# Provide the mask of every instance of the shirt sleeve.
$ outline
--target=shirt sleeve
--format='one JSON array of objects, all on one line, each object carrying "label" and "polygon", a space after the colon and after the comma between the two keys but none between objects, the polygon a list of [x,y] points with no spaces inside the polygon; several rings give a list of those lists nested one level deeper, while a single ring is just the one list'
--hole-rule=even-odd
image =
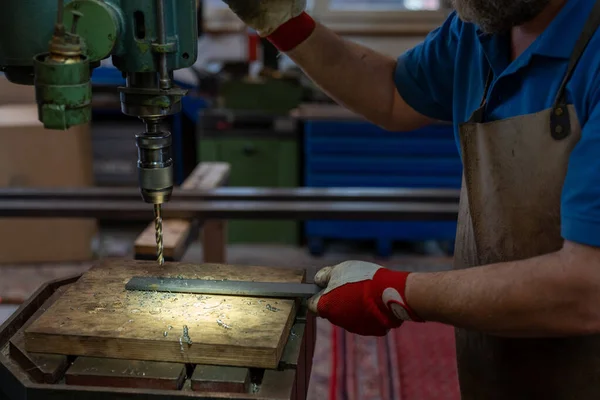
[{"label": "shirt sleeve", "polygon": [[597,89],[598,94],[592,104],[588,119],[583,126],[581,138],[572,151],[570,156],[567,175],[563,186],[561,210],[561,227],[563,239],[591,246],[600,246],[600,91]]},{"label": "shirt sleeve", "polygon": [[408,51],[398,58],[395,74],[395,83],[400,96],[415,110],[423,115],[439,120],[452,122],[453,81],[455,60],[458,47],[458,39],[462,24],[454,11],[440,27],[431,32],[421,44]]}]

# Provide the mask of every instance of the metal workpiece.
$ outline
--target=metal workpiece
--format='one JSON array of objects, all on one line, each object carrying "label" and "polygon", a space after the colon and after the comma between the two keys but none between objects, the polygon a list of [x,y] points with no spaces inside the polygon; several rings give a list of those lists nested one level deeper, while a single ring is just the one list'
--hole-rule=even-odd
[{"label": "metal workpiece", "polygon": [[126,290],[177,293],[237,296],[252,297],[281,298],[308,298],[313,296],[319,292],[321,288],[315,284],[301,283],[264,282],[242,281],[218,280],[185,279],[158,277],[133,277],[126,285]]}]

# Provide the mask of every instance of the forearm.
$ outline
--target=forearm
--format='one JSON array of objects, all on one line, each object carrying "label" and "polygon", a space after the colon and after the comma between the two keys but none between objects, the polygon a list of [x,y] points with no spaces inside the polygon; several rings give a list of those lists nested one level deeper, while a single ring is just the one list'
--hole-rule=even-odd
[{"label": "forearm", "polygon": [[568,248],[555,253],[525,260],[439,273],[411,274],[407,280],[406,295],[411,307],[421,318],[502,336],[523,337],[548,337],[600,333],[600,310],[598,306],[600,299],[600,267],[595,249],[584,249],[584,255],[576,255]]},{"label": "forearm", "polygon": [[396,60],[362,46],[343,39],[324,26],[318,24],[308,39],[287,53],[303,71],[333,99],[340,104],[378,125],[395,130],[412,130],[431,122],[431,120],[415,112],[400,98],[394,82],[394,75]]}]

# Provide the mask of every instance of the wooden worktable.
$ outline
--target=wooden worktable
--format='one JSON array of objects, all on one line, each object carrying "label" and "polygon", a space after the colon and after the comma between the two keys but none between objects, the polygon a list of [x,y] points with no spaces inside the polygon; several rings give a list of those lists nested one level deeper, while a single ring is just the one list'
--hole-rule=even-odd
[{"label": "wooden worktable", "polygon": [[299,270],[263,267],[239,267],[226,265],[169,263],[159,267],[155,262],[116,260],[104,262],[87,272],[74,284],[47,310],[25,330],[25,349],[30,352],[140,360],[268,368],[277,368],[296,313],[295,301],[291,300],[273,300],[239,297],[125,291],[125,285],[132,276],[149,276],[206,279],[252,280],[278,282],[300,282],[304,280],[304,272]]}]

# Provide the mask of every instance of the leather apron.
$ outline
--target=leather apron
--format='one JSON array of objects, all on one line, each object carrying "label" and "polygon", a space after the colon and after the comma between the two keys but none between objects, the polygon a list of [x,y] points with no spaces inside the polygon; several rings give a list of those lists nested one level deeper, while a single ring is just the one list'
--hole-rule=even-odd
[{"label": "leather apron", "polygon": [[[455,252],[455,268],[464,268],[529,258],[559,250],[563,243],[560,227],[560,213],[561,195],[570,153],[580,138],[581,128],[573,105],[566,104],[565,87],[587,45],[600,23],[600,0],[598,0],[575,47],[565,76],[552,108],[536,113],[487,123],[483,122],[486,99],[493,76],[490,70],[482,102],[469,121],[459,127],[464,169]],[[572,399],[581,400],[600,399],[600,336],[592,336],[552,339],[521,339],[503,338],[469,330],[456,329],[457,356],[462,400]]]}]

